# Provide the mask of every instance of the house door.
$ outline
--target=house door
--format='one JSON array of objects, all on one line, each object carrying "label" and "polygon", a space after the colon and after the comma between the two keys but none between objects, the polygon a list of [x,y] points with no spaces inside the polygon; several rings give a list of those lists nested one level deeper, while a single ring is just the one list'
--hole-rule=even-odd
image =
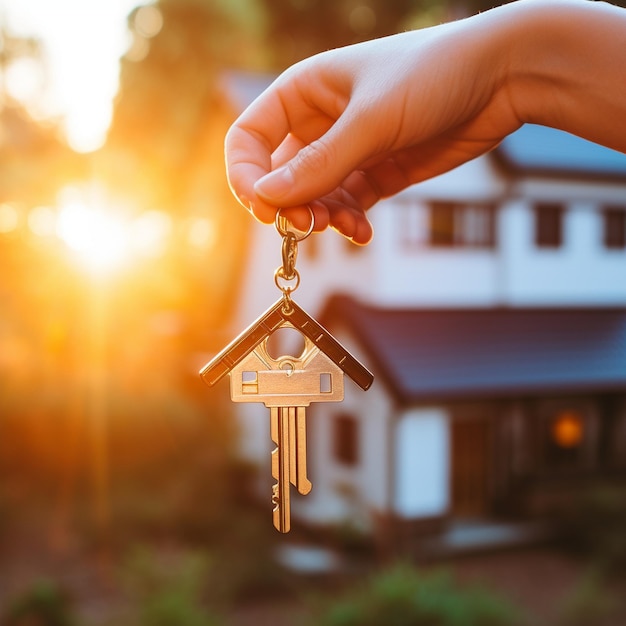
[{"label": "house door", "polygon": [[451,474],[452,516],[459,518],[470,518],[483,517],[489,514],[490,510],[489,504],[491,471],[492,467],[492,453],[490,419],[478,417],[463,418],[452,420],[452,470]]}]

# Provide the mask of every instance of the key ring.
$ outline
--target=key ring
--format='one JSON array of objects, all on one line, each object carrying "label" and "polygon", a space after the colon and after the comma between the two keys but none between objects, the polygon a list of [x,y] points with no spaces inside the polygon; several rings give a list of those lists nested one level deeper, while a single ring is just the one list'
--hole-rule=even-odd
[{"label": "key ring", "polygon": [[[276,213],[275,220],[275,227],[279,234],[285,238],[291,232],[295,237],[296,243],[302,241],[312,234],[315,224],[315,219],[314,212],[308,204],[306,206],[310,214],[311,220],[309,227],[306,231],[297,231],[287,229],[287,224],[291,224],[293,229],[293,224],[290,223],[288,219],[281,215],[283,208],[279,208]],[[301,232],[304,234],[299,234]]]}]

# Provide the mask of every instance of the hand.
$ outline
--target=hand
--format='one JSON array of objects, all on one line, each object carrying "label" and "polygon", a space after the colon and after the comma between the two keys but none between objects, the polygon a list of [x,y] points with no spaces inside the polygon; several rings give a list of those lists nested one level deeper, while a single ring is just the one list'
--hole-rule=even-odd
[{"label": "hand", "polygon": [[[564,64],[558,79],[548,83],[555,61],[568,61],[574,54],[566,45],[570,39],[580,51],[580,38],[566,33],[563,51],[557,45],[565,23],[575,29],[576,21],[564,9],[577,14],[585,25],[590,24],[587,6],[601,3],[520,1],[457,22],[388,37],[326,52],[298,63],[279,77],[237,120],[226,137],[227,170],[232,191],[261,222],[272,223],[278,206],[295,210],[285,213],[306,230],[311,214],[301,208],[308,204],[314,213],[316,231],[329,225],[356,243],[367,244],[373,233],[365,212],[381,198],[395,194],[405,187],[447,171],[495,147],[505,136],[527,121],[546,123],[584,134],[580,111],[566,109],[575,81],[568,85],[569,72]],[[583,49],[569,73],[589,90],[589,73],[598,73],[596,65],[586,62],[587,51]],[[622,22],[616,36],[623,42],[624,12],[618,9]],[[619,60],[614,64],[617,78],[622,72]],[[601,20],[602,36],[606,36],[607,24]]]}]

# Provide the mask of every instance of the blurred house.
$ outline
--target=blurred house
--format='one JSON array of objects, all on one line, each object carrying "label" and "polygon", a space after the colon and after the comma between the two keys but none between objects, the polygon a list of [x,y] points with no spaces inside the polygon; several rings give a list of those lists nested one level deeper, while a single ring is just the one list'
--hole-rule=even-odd
[{"label": "blurred house", "polygon": [[[348,381],[344,402],[314,405],[307,409],[309,470],[314,489],[305,499],[294,494],[293,518],[315,525],[347,524],[374,533],[389,527],[389,521],[409,529],[442,529],[459,520],[535,519],[551,515],[588,481],[626,478],[626,156],[552,129],[527,125],[505,140],[494,152],[379,203],[370,214],[376,233],[370,245],[358,248],[331,231],[312,236],[301,243],[297,266],[303,280],[293,299],[321,322],[377,376],[373,386],[366,394]],[[247,326],[280,296],[272,274],[280,262],[280,237],[272,227],[254,224],[233,336]],[[271,447],[268,411],[263,405],[239,405],[242,456],[260,466],[261,492],[269,495]]]}]

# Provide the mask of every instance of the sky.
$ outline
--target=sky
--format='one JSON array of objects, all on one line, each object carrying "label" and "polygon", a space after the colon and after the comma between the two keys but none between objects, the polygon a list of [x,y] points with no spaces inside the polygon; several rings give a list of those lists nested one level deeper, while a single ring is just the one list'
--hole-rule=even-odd
[{"label": "sky", "polygon": [[7,78],[7,87],[12,94],[20,95],[23,100],[31,100],[29,107],[37,117],[63,117],[68,141],[73,148],[85,152],[98,148],[102,143],[111,118],[112,102],[118,87],[119,59],[130,46],[130,37],[126,21],[127,16],[135,6],[147,3],[140,0],[0,0],[0,19],[11,33],[39,38],[42,42],[45,56],[45,75],[41,74],[32,64],[24,63],[14,68]]}]

